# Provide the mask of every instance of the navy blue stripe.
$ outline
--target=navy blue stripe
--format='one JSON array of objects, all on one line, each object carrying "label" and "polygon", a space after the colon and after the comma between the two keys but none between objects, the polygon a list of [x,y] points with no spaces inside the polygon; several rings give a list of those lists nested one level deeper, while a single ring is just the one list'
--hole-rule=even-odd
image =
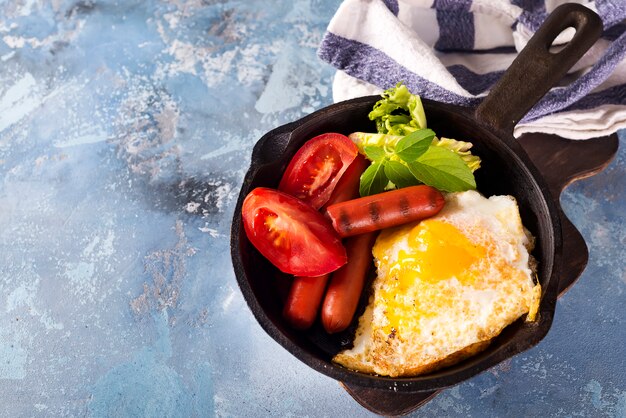
[{"label": "navy blue stripe", "polygon": [[548,16],[547,12],[543,11],[544,12],[537,12],[523,11],[518,18],[518,22],[532,30],[535,33]]},{"label": "navy blue stripe", "polygon": [[626,32],[626,24],[622,23],[614,25],[605,31],[604,32],[602,36],[604,40],[605,39],[609,41],[614,41]]},{"label": "navy blue stripe", "polygon": [[[534,31],[538,29],[547,16],[547,14],[544,0],[512,0],[512,4],[513,4],[523,9],[523,10],[518,19],[520,23]],[[515,28],[515,23],[512,27]]]},{"label": "navy blue stripe", "polygon": [[512,0],[511,3],[527,11],[537,12],[546,11],[545,4],[545,0]]},{"label": "navy blue stripe", "polygon": [[368,45],[327,32],[318,51],[319,57],[337,68],[358,79],[363,80],[384,89],[395,86],[399,81],[403,81],[411,91],[423,97],[443,102],[467,106],[477,105],[482,99],[461,96],[415,74],[399,64],[381,51]]},{"label": "navy blue stripe", "polygon": [[471,0],[435,0],[432,7],[436,9],[436,14],[439,30],[439,37],[435,45],[435,49],[443,51],[460,50],[474,50],[474,44],[475,35],[474,26],[474,16],[470,12]]},{"label": "navy blue stripe", "polygon": [[594,93],[589,94],[563,110],[565,111],[576,110],[586,110],[598,107],[605,104],[626,105],[626,84],[622,84]]},{"label": "navy blue stripe", "polygon": [[599,15],[603,21],[605,28],[608,28],[623,21],[626,17],[626,2],[623,0],[619,0],[620,5],[617,4],[617,2],[608,0],[596,0],[595,3]]},{"label": "navy blue stripe", "polygon": [[[547,18],[548,14],[545,8],[545,4],[540,0],[517,0],[512,3],[520,6],[523,10],[518,19],[520,23],[534,31],[538,30],[542,23]],[[609,29],[615,25],[619,25],[626,17],[626,1],[622,0],[624,2],[620,5],[617,5],[613,2],[609,0],[596,0],[595,3],[598,13],[602,20],[605,29]]]},{"label": "navy blue stripe", "polygon": [[471,51],[471,55],[478,54],[516,54],[518,53],[517,49],[513,46],[498,46],[500,47],[496,47],[487,49],[476,49]]},{"label": "navy blue stripe", "polygon": [[447,70],[454,76],[457,81],[462,87],[473,95],[477,95],[489,90],[502,75],[505,71],[498,71],[481,74],[474,73],[466,67],[462,65],[455,65],[447,67]]},{"label": "navy blue stripe", "polygon": [[[624,7],[621,11],[624,16],[617,18],[615,16],[615,10],[604,10],[604,13],[599,11],[604,25],[605,30],[603,33],[602,38],[606,40],[613,41],[626,31],[626,25],[620,22],[626,18],[626,0],[625,0]],[[516,22],[512,25],[512,29],[515,30],[516,24],[520,23],[533,31],[537,31],[548,15],[546,12],[537,12],[523,11],[518,18]]]},{"label": "navy blue stripe", "polygon": [[[528,121],[536,119],[544,115],[554,113],[573,105],[577,102],[581,100],[610,76],[619,62],[626,58],[626,32],[611,44],[603,56],[587,73],[583,75],[566,87],[552,90],[535,106],[531,110],[522,121]],[[609,100],[597,100],[596,106],[613,103]],[[600,96],[593,96],[596,98]]]},{"label": "navy blue stripe", "polygon": [[439,11],[463,11],[468,12],[470,8],[472,1],[470,0],[434,0],[433,4],[431,7]]},{"label": "navy blue stripe", "polygon": [[399,8],[398,1],[396,0],[383,0],[384,3],[391,12],[396,16],[397,16],[399,12]]}]

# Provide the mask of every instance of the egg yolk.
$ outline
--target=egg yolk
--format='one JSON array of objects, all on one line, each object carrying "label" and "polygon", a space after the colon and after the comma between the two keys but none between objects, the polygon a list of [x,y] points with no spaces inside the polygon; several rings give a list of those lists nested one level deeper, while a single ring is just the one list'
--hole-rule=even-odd
[{"label": "egg yolk", "polygon": [[[486,251],[480,246],[474,245],[462,232],[453,225],[440,221],[423,221],[413,229],[409,235],[409,247],[414,250],[408,254],[401,254],[398,261],[403,266],[403,270],[414,271],[422,281],[433,283],[455,277],[462,282],[471,281],[471,277],[464,274],[474,263],[484,257]],[[410,277],[406,279],[413,281]]]},{"label": "egg yolk", "polygon": [[[425,220],[413,227],[408,233],[408,248],[399,251],[396,262],[390,267],[386,282],[381,295],[386,302],[385,314],[389,325],[384,329],[386,333],[393,335],[402,328],[403,322],[414,320],[418,317],[435,315],[439,304],[446,303],[446,298],[435,285],[440,281],[455,278],[463,285],[470,285],[474,282],[476,274],[472,268],[487,253],[484,247],[474,244],[455,226],[439,220]],[[374,256],[384,262],[389,258],[384,256],[397,238],[397,233],[391,236],[381,237],[374,248]],[[407,234],[406,230],[401,230],[399,234]]]}]

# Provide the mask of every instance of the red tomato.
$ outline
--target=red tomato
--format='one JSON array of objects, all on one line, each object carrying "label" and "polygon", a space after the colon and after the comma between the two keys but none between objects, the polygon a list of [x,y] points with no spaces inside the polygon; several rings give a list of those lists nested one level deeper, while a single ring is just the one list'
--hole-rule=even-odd
[{"label": "red tomato", "polygon": [[294,197],[278,191],[266,188],[256,188],[249,193],[243,203],[242,212],[245,231],[248,238],[261,254],[283,272],[301,276],[318,276],[332,272],[347,262],[346,252],[338,236],[328,221],[319,213],[306,204]]},{"label": "red tomato", "polygon": [[315,209],[322,207],[329,199],[339,179],[359,153],[355,144],[346,136],[336,133],[326,133],[313,138],[305,143],[298,151],[290,162],[279,184],[279,190],[296,197],[309,204]]}]

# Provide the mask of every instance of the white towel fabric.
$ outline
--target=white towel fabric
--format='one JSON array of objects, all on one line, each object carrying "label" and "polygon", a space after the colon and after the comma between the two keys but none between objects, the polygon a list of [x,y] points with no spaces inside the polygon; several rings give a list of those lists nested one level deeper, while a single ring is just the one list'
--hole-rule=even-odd
[{"label": "white towel fabric", "polygon": [[[511,63],[550,12],[565,1],[550,0],[345,0],[331,21],[319,50],[319,56],[338,69],[333,85],[334,102],[379,93],[403,80],[411,91],[429,99],[468,106],[476,106]],[[553,88],[525,117],[515,128],[515,137],[527,132],[546,132],[574,139],[583,139],[608,135],[626,127],[626,0],[598,0],[594,1],[578,1],[598,13],[603,20],[604,30],[602,37],[574,67],[563,81],[565,85]],[[570,41],[574,29],[563,32],[555,41],[557,45]]]}]

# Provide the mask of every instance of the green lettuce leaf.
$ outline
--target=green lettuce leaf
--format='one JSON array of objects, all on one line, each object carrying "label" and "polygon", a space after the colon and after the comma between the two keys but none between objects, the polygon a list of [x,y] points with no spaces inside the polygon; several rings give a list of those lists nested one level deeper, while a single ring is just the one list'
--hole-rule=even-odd
[{"label": "green lettuce leaf", "polygon": [[[381,147],[385,149],[390,153],[394,153],[396,146],[404,136],[385,134],[381,134],[356,132],[349,135],[349,138],[355,143],[361,154],[366,155],[365,148],[370,146]],[[460,141],[448,138],[439,138],[435,137],[432,141],[432,145],[448,149],[461,157],[461,158],[473,173],[481,166],[481,159],[477,156],[471,154],[472,143],[468,142]]]},{"label": "green lettuce leaf", "polygon": [[379,133],[386,134],[399,135],[403,136],[420,129],[426,128],[426,118],[423,106],[419,96],[411,94],[407,87],[399,82],[396,86],[385,91],[382,95],[382,99],[375,104],[373,109],[369,114],[369,119],[375,121]]},{"label": "green lettuce leaf", "polygon": [[353,133],[348,136],[357,146],[361,154],[365,155],[365,147],[372,146],[382,147],[392,149],[394,149],[397,142],[404,136],[394,135],[382,134],[358,132]]},{"label": "green lettuce leaf", "polygon": [[449,149],[461,157],[461,158],[471,170],[473,173],[480,167],[481,163],[481,159],[477,156],[471,154],[470,149],[472,148],[473,144],[469,142],[460,141],[448,138],[442,138],[433,140],[433,145]]}]

